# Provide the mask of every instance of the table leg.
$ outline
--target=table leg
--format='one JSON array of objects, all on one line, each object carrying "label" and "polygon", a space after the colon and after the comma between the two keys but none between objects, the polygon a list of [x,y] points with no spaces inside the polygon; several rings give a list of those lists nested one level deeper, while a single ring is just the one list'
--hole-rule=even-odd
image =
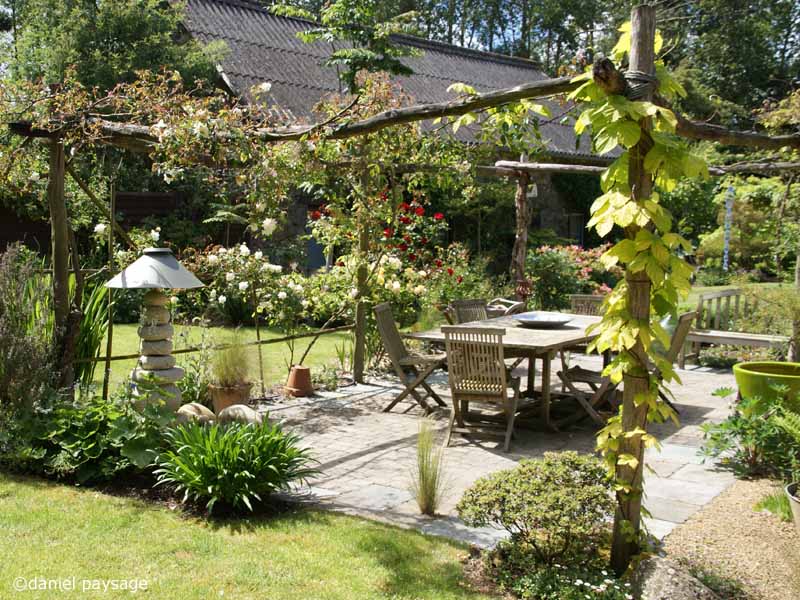
[{"label": "table leg", "polygon": [[547,427],[552,427],[550,415],[551,385],[550,379],[551,377],[551,361],[553,356],[551,352],[547,352],[541,356],[542,360],[541,408],[541,419]]},{"label": "table leg", "polygon": [[527,393],[529,397],[533,398],[534,396],[535,383],[536,369],[536,355],[532,352],[528,357],[528,365],[527,388]]}]

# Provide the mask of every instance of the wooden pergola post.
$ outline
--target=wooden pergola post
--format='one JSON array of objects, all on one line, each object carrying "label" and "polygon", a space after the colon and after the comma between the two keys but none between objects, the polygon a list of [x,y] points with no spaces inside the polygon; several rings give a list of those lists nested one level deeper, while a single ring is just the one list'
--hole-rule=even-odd
[{"label": "wooden pergola post", "polygon": [[[638,407],[635,400],[638,395],[651,393],[647,354],[639,338],[631,351],[639,366],[624,373],[623,384],[622,426],[623,430],[617,455],[630,454],[639,461],[635,466],[616,464],[616,480],[629,482],[630,492],[617,491],[618,500],[614,523],[611,557],[611,566],[619,575],[626,570],[632,557],[639,552],[638,536],[641,523],[643,456],[644,444],[640,435],[625,436],[624,433],[646,428],[648,403],[640,402]],[[639,5],[632,10],[631,45],[629,67],[629,72],[634,78],[642,75],[655,75],[655,59],[654,52],[656,11],[654,5]],[[638,202],[648,199],[653,192],[653,178],[644,168],[645,157],[652,144],[648,131],[652,128],[650,119],[644,119],[639,122],[642,131],[640,140],[629,152],[629,183],[633,199]],[[628,268],[625,274],[627,286],[627,303],[631,319],[645,323],[650,321],[650,300],[651,280],[644,269],[634,273]],[[641,228],[631,224],[626,230],[626,236],[631,240]],[[652,100],[653,92],[651,85],[641,98],[646,101]],[[630,526],[634,534],[632,539],[626,525]]]},{"label": "wooden pergola post", "polygon": [[[60,357],[64,355],[64,343],[67,332],[70,309],[69,290],[69,230],[64,193],[65,171],[64,147],[62,139],[54,138],[49,140],[49,170],[47,194],[51,225],[51,240],[53,279],[54,323],[54,344]],[[60,382],[63,387],[71,387],[74,380],[72,363],[70,361],[62,363]]]},{"label": "wooden pergola post", "polygon": [[531,219],[531,213],[527,198],[528,189],[531,175],[525,171],[520,171],[517,177],[517,184],[515,196],[515,209],[516,225],[514,246],[512,250],[511,269],[511,276],[516,285],[517,300],[525,301],[522,283],[525,279],[525,264],[527,249],[528,231]]},{"label": "wooden pergola post", "polygon": [[[366,359],[367,304],[365,298],[368,294],[367,284],[369,275],[367,261],[369,246],[369,236],[365,223],[366,219],[358,218],[357,232],[358,236],[358,262],[356,276],[356,284],[357,300],[355,314],[354,353],[353,354],[353,378],[356,383],[363,383]],[[358,210],[363,211],[369,189],[369,172],[366,162],[363,166],[360,192],[363,196],[362,203]],[[366,141],[361,146],[362,157],[366,152]]]}]

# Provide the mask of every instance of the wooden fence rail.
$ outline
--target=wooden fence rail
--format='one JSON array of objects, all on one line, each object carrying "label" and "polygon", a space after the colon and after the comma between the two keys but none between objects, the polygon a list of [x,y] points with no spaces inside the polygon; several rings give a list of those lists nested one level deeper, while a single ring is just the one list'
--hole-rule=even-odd
[{"label": "wooden fence rail", "polygon": [[[172,354],[183,354],[202,351],[204,350],[213,351],[221,350],[235,346],[257,346],[285,342],[300,339],[320,336],[332,333],[351,330],[355,327],[353,324],[320,330],[276,338],[238,344],[224,344],[207,347],[192,347],[173,350]],[[73,362],[77,363],[98,362],[138,359],[141,355],[137,353],[135,354],[122,355],[107,357],[96,357],[79,359]]]}]

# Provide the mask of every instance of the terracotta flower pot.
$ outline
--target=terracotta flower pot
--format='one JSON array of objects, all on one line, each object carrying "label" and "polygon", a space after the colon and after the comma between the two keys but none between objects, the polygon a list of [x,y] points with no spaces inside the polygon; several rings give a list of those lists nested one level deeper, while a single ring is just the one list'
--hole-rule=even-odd
[{"label": "terracotta flower pot", "polygon": [[220,386],[213,384],[209,384],[209,389],[215,414],[219,414],[223,410],[231,405],[240,404],[246,404],[249,398],[252,383],[244,383],[236,386]]},{"label": "terracotta flower pot", "polygon": [[313,387],[311,379],[310,368],[302,365],[296,365],[291,368],[285,389],[292,397],[303,397],[313,395]]}]

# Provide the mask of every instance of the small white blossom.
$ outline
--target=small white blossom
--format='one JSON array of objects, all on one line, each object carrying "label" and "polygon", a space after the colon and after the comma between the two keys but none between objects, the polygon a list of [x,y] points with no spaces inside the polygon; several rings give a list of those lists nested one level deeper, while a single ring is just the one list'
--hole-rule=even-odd
[{"label": "small white blossom", "polygon": [[265,236],[271,236],[275,230],[277,226],[277,221],[273,218],[268,217],[263,220],[262,225],[262,229]]},{"label": "small white blossom", "polygon": [[174,305],[175,305],[178,303],[179,299],[177,296],[172,296],[170,299],[170,303]]},{"label": "small white blossom", "polygon": [[308,300],[304,299],[300,302],[303,308],[309,308],[307,307],[311,304],[310,303]]},{"label": "small white blossom", "polygon": [[227,272],[225,276],[226,281],[228,282],[232,282],[235,278],[235,274],[232,272]]},{"label": "small white blossom", "polygon": [[427,272],[425,270],[421,270],[418,272],[418,276],[422,278],[424,278],[427,276]]},{"label": "small white blossom", "polygon": [[358,291],[355,287],[351,289],[349,294],[351,298],[356,298],[358,295]]},{"label": "small white blossom", "polygon": [[400,291],[401,289],[401,285],[399,281],[396,280],[392,282],[392,291],[396,293]]},{"label": "small white blossom", "polygon": [[254,253],[254,258],[258,260],[262,259],[263,255],[263,251],[259,250]]},{"label": "small white blossom", "polygon": [[298,269],[298,265],[299,266],[297,261],[291,261],[289,264],[289,266],[292,271],[296,271]]},{"label": "small white blossom", "polygon": [[415,295],[423,295],[426,290],[425,286],[421,285],[417,285],[412,290]]},{"label": "small white blossom", "polygon": [[277,265],[269,263],[265,263],[262,267],[262,270],[271,272],[275,273],[279,273],[282,271],[282,267],[279,265]]},{"label": "small white blossom", "polygon": [[227,249],[224,247],[220,247],[218,250],[218,254],[220,255],[224,255],[227,253]]},{"label": "small white blossom", "polygon": [[254,85],[254,89],[256,92],[261,94],[268,93],[271,89],[272,84],[269,82],[262,82],[262,83],[255,86]]},{"label": "small white blossom", "polygon": [[219,304],[223,304],[225,303],[227,299],[225,295],[220,295],[218,298],[218,300]]},{"label": "small white blossom", "polygon": [[211,300],[215,300],[217,296],[217,291],[213,289],[210,292],[210,296]]},{"label": "small white blossom", "polygon": [[207,260],[209,264],[214,265],[218,264],[219,260],[218,256],[212,254],[207,256]]},{"label": "small white blossom", "polygon": [[155,242],[159,241],[160,237],[160,228],[157,228],[150,231],[150,235],[151,239]]},{"label": "small white blossom", "polygon": [[239,283],[238,286],[241,291],[245,291],[248,289],[249,285],[250,284],[246,281],[243,281]]},{"label": "small white blossom", "polygon": [[279,293],[278,291],[277,297],[282,300],[286,299],[287,297],[287,296],[286,292],[282,291],[280,291]]},{"label": "small white blossom", "polygon": [[241,244],[239,248],[239,253],[243,256],[248,256],[250,255],[250,251],[246,244]]},{"label": "small white blossom", "polygon": [[107,228],[107,225],[103,223],[100,223],[94,226],[94,233],[102,235],[103,234],[104,234]]}]

